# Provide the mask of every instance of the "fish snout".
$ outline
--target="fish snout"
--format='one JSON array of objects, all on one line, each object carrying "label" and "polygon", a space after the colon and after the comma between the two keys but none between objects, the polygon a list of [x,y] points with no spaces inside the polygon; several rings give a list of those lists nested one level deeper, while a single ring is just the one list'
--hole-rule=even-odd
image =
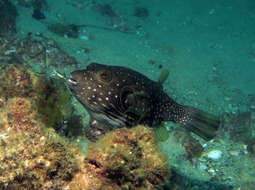
[{"label": "fish snout", "polygon": [[82,79],[83,74],[81,70],[76,70],[78,71],[73,71],[70,75],[69,79],[67,81],[70,87],[71,86],[77,86]]},{"label": "fish snout", "polygon": [[76,86],[78,83],[76,80],[71,77],[66,81],[70,84],[68,85],[72,85]]}]

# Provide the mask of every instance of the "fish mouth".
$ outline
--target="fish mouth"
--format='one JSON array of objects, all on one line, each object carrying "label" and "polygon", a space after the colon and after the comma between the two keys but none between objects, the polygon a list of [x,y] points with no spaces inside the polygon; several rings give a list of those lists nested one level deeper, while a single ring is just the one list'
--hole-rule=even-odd
[{"label": "fish mouth", "polygon": [[77,86],[78,82],[74,79],[71,77],[66,81],[71,85]]}]

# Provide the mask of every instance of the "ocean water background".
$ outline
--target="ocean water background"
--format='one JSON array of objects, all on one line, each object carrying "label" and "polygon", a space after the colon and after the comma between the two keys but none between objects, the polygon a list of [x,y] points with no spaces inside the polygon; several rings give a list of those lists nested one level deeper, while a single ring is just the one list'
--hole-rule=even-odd
[{"label": "ocean water background", "polygon": [[[241,113],[255,111],[255,0],[217,0],[213,1],[205,0],[190,1],[170,0],[85,0],[61,0],[47,1],[47,6],[42,9],[45,19],[37,19],[32,16],[34,8],[21,5],[19,0],[12,0],[18,9],[17,26],[17,38],[21,38],[30,32],[34,34],[42,34],[48,38],[53,38],[61,48],[80,62],[78,68],[84,68],[91,62],[129,67],[144,74],[153,80],[157,80],[163,68],[169,70],[170,75],[164,86],[168,94],[180,103],[193,106],[219,115],[229,113],[237,116]],[[185,179],[182,188],[187,189],[248,189],[250,183],[254,184],[255,158],[249,154],[244,147],[245,143],[231,141],[231,137],[212,142],[201,142],[205,148],[205,156],[192,163],[183,157],[184,151],[176,142],[172,142],[171,138],[159,144],[169,157],[170,163],[176,172]],[[61,36],[49,30],[48,25],[54,23],[103,26],[114,30],[91,27],[80,27],[77,39],[66,36]],[[213,150],[220,150],[222,154],[219,160],[211,160],[206,156]],[[67,75],[77,67],[57,67],[58,71]],[[105,5],[111,6],[114,15],[101,9]],[[78,104],[77,109],[83,109]],[[232,152],[236,151],[237,155]]]},{"label": "ocean water background", "polygon": [[[240,1],[198,1],[194,2],[172,1],[131,1],[125,0],[121,1],[60,1],[48,2],[48,7],[44,12],[46,19],[42,20],[37,20],[31,17],[32,10],[24,7],[19,7],[18,30],[21,35],[31,32],[55,37],[63,49],[85,64],[81,68],[88,64],[88,55],[81,54],[81,49],[90,48],[89,60],[107,64],[129,66],[156,80],[160,72],[159,65],[170,70],[170,77],[165,87],[170,93],[179,98],[188,93],[198,97],[202,104],[206,104],[209,97],[213,103],[217,104],[218,108],[224,106],[225,91],[240,91],[243,95],[254,94],[254,65],[255,60],[254,27],[254,2],[250,0]],[[129,34],[92,28],[84,28],[79,39],[58,38],[47,29],[47,23],[82,24],[92,24],[102,26],[124,25],[136,33]],[[111,5],[119,18],[111,18],[107,15],[103,15],[95,8],[95,4],[107,4]],[[145,7],[148,11],[148,17],[144,18],[134,16],[135,7]],[[174,92],[169,91],[174,88]]]}]

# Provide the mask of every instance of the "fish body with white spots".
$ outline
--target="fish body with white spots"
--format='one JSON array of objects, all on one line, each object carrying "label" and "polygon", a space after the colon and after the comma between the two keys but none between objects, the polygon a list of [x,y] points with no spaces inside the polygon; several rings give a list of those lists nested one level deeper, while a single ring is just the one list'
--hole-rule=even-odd
[{"label": "fish body with white spots", "polygon": [[90,127],[87,127],[86,134],[91,141],[95,141],[103,134],[115,128],[137,126],[135,125],[142,124],[147,125],[152,127],[157,126],[164,121],[171,121],[179,124],[189,130],[197,134],[201,137],[207,140],[211,139],[217,134],[217,130],[219,126],[219,121],[218,117],[195,108],[178,104],[163,91],[162,83],[151,80],[142,74],[126,67],[104,65],[96,63],[91,63],[86,69],[82,70],[73,71],[68,80],[68,85],[73,93],[91,115]]}]

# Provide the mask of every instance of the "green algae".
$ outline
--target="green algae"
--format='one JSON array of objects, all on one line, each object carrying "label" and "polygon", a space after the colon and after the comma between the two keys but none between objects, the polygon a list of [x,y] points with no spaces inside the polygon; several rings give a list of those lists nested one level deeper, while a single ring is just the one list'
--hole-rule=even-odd
[{"label": "green algae", "polygon": [[156,130],[155,128],[154,134],[156,138],[159,142],[163,142],[167,140],[169,137],[169,133],[166,128],[163,122]]},{"label": "green algae", "polygon": [[43,94],[41,95],[41,99],[38,103],[38,112],[40,113],[42,121],[46,124],[47,128],[48,127],[58,128],[59,125],[70,117],[72,113],[71,96],[63,81],[64,80],[54,79],[54,81],[48,82],[47,87],[47,91]]}]

